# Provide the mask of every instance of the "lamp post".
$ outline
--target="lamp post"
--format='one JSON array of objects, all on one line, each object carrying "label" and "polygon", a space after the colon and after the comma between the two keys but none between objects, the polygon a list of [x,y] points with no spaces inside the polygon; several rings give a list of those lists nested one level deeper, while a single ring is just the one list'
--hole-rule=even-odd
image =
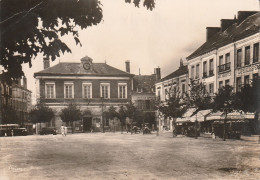
[{"label": "lamp post", "polygon": [[101,100],[101,109],[102,113],[101,111],[102,115],[101,113],[102,117],[101,115],[102,121],[102,129],[103,133],[105,133],[104,124],[103,111],[103,99],[104,99],[102,95]]}]

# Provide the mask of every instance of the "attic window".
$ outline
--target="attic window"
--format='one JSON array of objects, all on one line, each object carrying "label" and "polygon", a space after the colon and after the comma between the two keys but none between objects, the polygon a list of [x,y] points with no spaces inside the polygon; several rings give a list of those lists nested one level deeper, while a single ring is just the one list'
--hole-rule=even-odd
[{"label": "attic window", "polygon": [[138,93],[141,93],[142,92],[142,88],[138,87],[137,90]]}]

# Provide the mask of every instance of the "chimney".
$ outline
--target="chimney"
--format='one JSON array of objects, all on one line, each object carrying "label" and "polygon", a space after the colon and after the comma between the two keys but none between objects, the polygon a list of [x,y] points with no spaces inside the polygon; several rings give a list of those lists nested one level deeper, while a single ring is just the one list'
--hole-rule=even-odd
[{"label": "chimney", "polygon": [[258,13],[258,11],[238,11],[238,20],[237,21],[239,25],[241,22],[242,22],[247,18],[252,15]]},{"label": "chimney", "polygon": [[221,28],[219,27],[206,27],[206,41],[207,41],[213,36],[217,33],[220,32]]},{"label": "chimney", "polygon": [[180,62],[180,67],[184,66],[183,65],[183,61],[181,57]]},{"label": "chimney", "polygon": [[221,32],[223,32],[229,27],[235,23],[236,23],[236,19],[221,19]]},{"label": "chimney", "polygon": [[49,58],[45,57],[43,60],[44,65],[44,69],[46,69],[50,67],[50,62]]},{"label": "chimney", "polygon": [[129,73],[130,73],[130,61],[128,60],[126,61],[125,62],[126,68],[126,72]]},{"label": "chimney", "polygon": [[26,90],[27,88],[27,79],[24,75],[23,80],[23,86]]},{"label": "chimney", "polygon": [[160,68],[159,67],[155,69],[156,73],[156,81],[160,80],[161,79],[161,75]]}]

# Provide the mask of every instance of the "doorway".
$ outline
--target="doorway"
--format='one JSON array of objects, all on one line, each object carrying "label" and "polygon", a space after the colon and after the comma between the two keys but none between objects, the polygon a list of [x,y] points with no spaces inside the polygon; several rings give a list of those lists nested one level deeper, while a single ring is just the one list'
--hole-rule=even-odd
[{"label": "doorway", "polygon": [[83,131],[86,132],[91,132],[92,124],[92,117],[83,117]]}]

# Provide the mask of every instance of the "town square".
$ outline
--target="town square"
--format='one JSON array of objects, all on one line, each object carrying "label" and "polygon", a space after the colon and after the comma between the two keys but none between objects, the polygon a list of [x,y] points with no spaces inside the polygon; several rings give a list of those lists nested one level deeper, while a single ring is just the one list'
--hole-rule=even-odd
[{"label": "town square", "polygon": [[260,179],[260,21],[259,0],[253,0],[83,0],[0,0],[0,162],[0,180],[33,179],[41,180],[50,179],[176,179]]}]

